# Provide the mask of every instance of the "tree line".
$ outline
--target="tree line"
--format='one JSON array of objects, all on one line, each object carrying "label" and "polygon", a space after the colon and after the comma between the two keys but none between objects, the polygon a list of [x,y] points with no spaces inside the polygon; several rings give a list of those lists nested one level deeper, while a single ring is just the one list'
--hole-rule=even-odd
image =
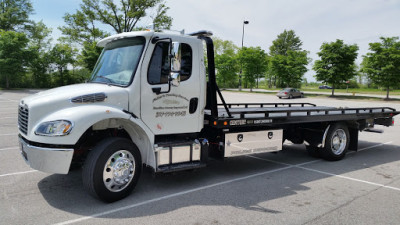
[{"label": "tree line", "polygon": [[[261,47],[247,47],[239,48],[230,41],[215,39],[217,79],[219,85],[224,88],[237,88],[239,84],[240,75],[242,75],[245,88],[250,88],[258,87],[258,80],[263,77],[268,87],[300,87],[304,79],[304,75],[307,71],[307,65],[312,62],[308,56],[309,52],[302,49],[302,43],[300,39],[293,30],[284,30],[273,42],[269,49],[269,52],[265,52]],[[398,37],[381,37],[379,42],[369,43],[369,52],[363,56],[363,60],[359,68],[355,61],[358,55],[358,46],[355,44],[345,44],[343,40],[338,39],[333,42],[326,42],[322,44],[318,53],[319,58],[314,63],[312,68],[315,72],[315,76],[316,80],[332,86],[332,96],[336,88],[342,87],[349,83],[356,82],[356,78],[365,77],[377,87],[385,89],[389,99],[389,90],[395,88],[400,88],[400,42]],[[243,69],[242,74],[239,73]]]},{"label": "tree line", "polygon": [[[41,21],[37,22],[28,19],[34,10],[30,0],[0,0],[0,87],[9,88],[31,87],[36,88],[46,88],[69,84],[82,82],[88,79],[101,51],[96,45],[99,40],[111,34],[108,32],[118,33],[126,32],[144,29],[137,24],[142,18],[151,18],[154,30],[169,29],[173,19],[167,15],[168,8],[162,0],[83,0],[75,13],[68,13],[64,15],[64,25],[58,28],[62,32],[62,36],[55,43],[51,37],[52,30]],[[302,49],[302,41],[293,30],[284,30],[274,41],[267,52],[260,47],[247,47],[239,48],[231,41],[215,38],[215,61],[218,86],[225,88],[237,88],[240,82],[244,88],[257,88],[259,83],[262,78],[268,87],[299,87],[304,79],[304,74],[308,71],[307,67],[311,62],[308,51]],[[335,89],[358,77],[365,76],[376,85],[387,90],[387,98],[391,88],[399,88],[400,80],[400,42],[398,37],[381,37],[381,41],[369,44],[369,51],[364,57],[359,68],[355,62],[358,55],[358,46],[354,44],[346,44],[341,40],[322,44],[318,53],[319,59],[314,62],[312,68],[315,72],[316,80],[333,86],[332,95]],[[109,29],[103,31],[104,26]]]},{"label": "tree line", "polygon": [[47,88],[76,83],[81,83],[88,79],[102,49],[96,46],[97,42],[111,33],[100,28],[119,33],[144,29],[137,24],[141,19],[150,17],[154,30],[169,29],[172,23],[172,18],[167,15],[168,8],[162,0],[119,0],[117,4],[112,0],[83,0],[74,14],[67,13],[63,16],[65,24],[58,28],[63,34],[55,43],[51,36],[52,30],[41,21],[33,21],[29,18],[34,12],[31,0],[0,0],[0,88]]}]

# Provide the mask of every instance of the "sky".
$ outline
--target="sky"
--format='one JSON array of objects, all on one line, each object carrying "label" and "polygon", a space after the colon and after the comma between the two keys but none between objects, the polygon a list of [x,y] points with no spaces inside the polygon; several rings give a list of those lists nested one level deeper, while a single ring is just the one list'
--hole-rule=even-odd
[{"label": "sky", "polygon": [[[400,0],[245,0],[166,0],[165,4],[169,7],[168,13],[173,19],[172,30],[180,31],[184,29],[186,33],[202,30],[212,31],[214,35],[224,40],[230,40],[240,47],[242,38],[243,21],[247,20],[250,24],[245,25],[244,40],[244,46],[259,46],[267,52],[274,39],[285,30],[294,30],[303,43],[302,48],[308,51],[312,62],[306,75],[307,81],[314,81],[315,72],[311,70],[314,61],[318,59],[317,53],[322,43],[335,41],[340,38],[347,44],[357,44],[359,47],[357,63],[361,63],[363,55],[367,54],[370,42],[379,42],[382,36],[387,37],[400,36]],[[79,7],[81,0],[32,0],[35,13],[31,18],[36,21],[42,20],[45,24],[53,29],[53,39],[57,39],[62,33],[56,28],[64,25],[63,16],[67,13],[74,13]],[[151,20],[147,18],[141,22],[142,27],[150,24]]]}]

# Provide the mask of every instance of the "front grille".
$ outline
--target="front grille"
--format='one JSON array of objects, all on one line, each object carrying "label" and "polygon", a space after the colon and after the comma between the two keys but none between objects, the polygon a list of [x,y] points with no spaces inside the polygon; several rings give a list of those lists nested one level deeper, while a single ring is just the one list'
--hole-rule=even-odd
[{"label": "front grille", "polygon": [[105,100],[107,97],[105,93],[93,93],[95,94],[91,94],[80,96],[75,97],[71,99],[71,102],[74,103],[89,103],[100,102],[105,101]]},{"label": "front grille", "polygon": [[27,135],[28,128],[28,124],[29,112],[28,107],[24,106],[19,106],[18,122],[19,128],[19,129],[23,134]]}]

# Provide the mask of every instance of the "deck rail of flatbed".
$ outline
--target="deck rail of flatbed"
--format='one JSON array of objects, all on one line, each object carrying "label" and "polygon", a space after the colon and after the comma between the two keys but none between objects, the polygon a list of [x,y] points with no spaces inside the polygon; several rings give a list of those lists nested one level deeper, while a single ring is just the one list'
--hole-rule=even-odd
[{"label": "deck rail of flatbed", "polygon": [[[270,107],[272,106],[276,107],[285,106],[289,107],[296,106],[302,106],[300,107],[309,106],[313,106],[315,107],[317,105],[310,103],[228,103],[226,104],[228,108],[233,108],[234,106],[241,107],[239,106],[244,106],[244,108],[248,108],[250,106],[257,106],[262,108],[266,106]],[[224,104],[218,104],[218,106],[224,106]]]},{"label": "deck rail of flatbed", "polygon": [[[208,117],[210,124],[220,128],[229,127],[249,126],[260,125],[269,125],[286,124],[301,123],[339,121],[351,120],[391,118],[396,115],[400,114],[400,111],[396,111],[396,109],[388,107],[372,107],[350,108],[320,107],[310,103],[226,103],[226,105],[222,104],[218,104],[219,108],[218,118]],[[225,109],[229,110],[229,116]],[[377,124],[381,124],[379,121]]]}]

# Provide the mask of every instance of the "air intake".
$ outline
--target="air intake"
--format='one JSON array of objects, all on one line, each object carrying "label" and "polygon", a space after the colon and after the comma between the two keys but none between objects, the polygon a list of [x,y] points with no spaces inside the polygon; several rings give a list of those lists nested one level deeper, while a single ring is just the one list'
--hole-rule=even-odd
[{"label": "air intake", "polygon": [[79,96],[72,98],[71,101],[73,103],[88,103],[101,102],[105,101],[105,100],[107,97],[105,93],[93,93],[95,94],[91,94]]},{"label": "air intake", "polygon": [[18,125],[19,129],[23,134],[27,135],[28,127],[29,110],[27,106],[21,106],[20,104],[19,108],[18,119]]}]

